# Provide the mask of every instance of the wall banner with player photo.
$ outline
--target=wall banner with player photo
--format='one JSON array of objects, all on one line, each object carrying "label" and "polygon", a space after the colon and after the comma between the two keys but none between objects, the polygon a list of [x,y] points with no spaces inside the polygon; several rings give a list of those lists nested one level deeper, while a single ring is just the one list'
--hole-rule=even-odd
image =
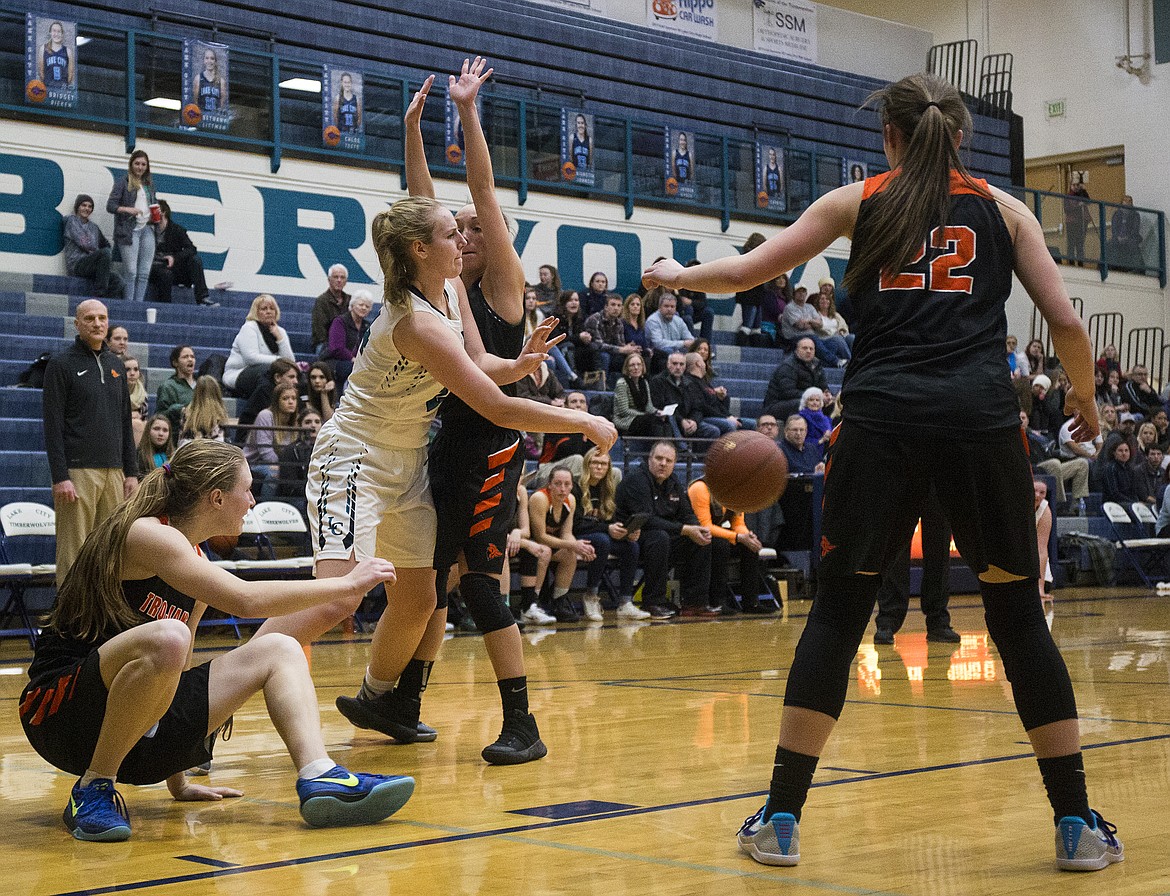
[{"label": "wall banner with player photo", "polygon": [[365,151],[363,104],[364,86],[362,73],[354,68],[325,64],[322,70],[322,137],[325,147],[355,152]]},{"label": "wall banner with player photo", "polygon": [[696,196],[695,178],[694,133],[679,129],[666,128],[664,150],[665,174],[665,192],[667,196],[693,200]]},{"label": "wall banner with player photo", "polygon": [[718,40],[717,11],[719,0],[646,0],[646,23],[649,27],[664,31],[713,42]]},{"label": "wall banner with player photo", "polygon": [[755,143],[756,203],[758,208],[773,211],[786,211],[786,181],[784,173],[784,152],[782,147],[774,144]]},{"label": "wall banner with player photo", "polygon": [[77,23],[27,13],[26,21],[25,98],[30,105],[61,109],[74,109],[77,103]]},{"label": "wall banner with player photo", "polygon": [[228,131],[231,119],[229,96],[229,47],[225,44],[196,40],[187,40],[184,45],[182,84],[182,98],[181,119],[185,126],[214,131]]},{"label": "wall banner with player photo", "polygon": [[594,115],[576,110],[561,108],[561,175],[563,180],[584,186],[591,187],[595,185],[595,174],[593,148],[594,140]]},{"label": "wall banner with player photo", "polygon": [[818,4],[804,0],[753,0],[753,15],[754,48],[758,51],[794,60],[816,64],[818,60],[817,28]]},{"label": "wall banner with player photo", "polygon": [[842,185],[864,181],[868,175],[868,167],[867,163],[855,160],[842,159]]}]

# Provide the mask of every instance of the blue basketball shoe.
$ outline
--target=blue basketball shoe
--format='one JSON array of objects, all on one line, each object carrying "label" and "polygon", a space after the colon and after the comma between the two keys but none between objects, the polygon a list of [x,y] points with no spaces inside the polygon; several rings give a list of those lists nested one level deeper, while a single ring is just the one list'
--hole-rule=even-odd
[{"label": "blue basketball shoe", "polygon": [[795,866],[799,861],[799,824],[791,813],[770,813],[767,801],[757,813],[746,819],[738,834],[739,847],[759,863],[776,866]]},{"label": "blue basketball shoe", "polygon": [[110,842],[125,841],[132,835],[127,808],[122,797],[116,790],[112,780],[104,778],[93,779],[89,786],[81,787],[80,780],[72,788],[69,801],[63,813],[63,821],[70,832],[77,840]]},{"label": "blue basketball shoe", "polygon": [[1116,836],[1116,827],[1106,821],[1097,811],[1093,810],[1094,825],[1090,826],[1079,816],[1064,817],[1058,823],[1056,829],[1056,865],[1059,870],[1080,871],[1095,871],[1124,860],[1123,846]]},{"label": "blue basketball shoe", "polygon": [[296,787],[300,802],[300,813],[309,826],[320,827],[372,824],[383,820],[404,806],[414,791],[415,780],[408,776],[387,776],[372,774],[355,774],[340,766],[336,766],[324,775],[308,780],[298,780]]}]

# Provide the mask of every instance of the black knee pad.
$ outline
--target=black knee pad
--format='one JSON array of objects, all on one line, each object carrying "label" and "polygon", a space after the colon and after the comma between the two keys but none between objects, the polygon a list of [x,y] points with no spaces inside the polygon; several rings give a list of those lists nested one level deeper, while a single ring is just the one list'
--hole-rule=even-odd
[{"label": "black knee pad", "polygon": [[450,567],[446,567],[440,570],[436,570],[436,590],[437,600],[436,609],[445,609],[448,605],[448,583]]},{"label": "black knee pad", "polygon": [[1048,628],[1039,598],[1037,580],[1031,578],[1018,582],[999,584],[981,584],[987,628],[1003,663],[1005,675],[1012,685],[1013,698],[1024,729],[1029,731],[1040,726],[1077,717],[1075,698],[1067,669]]},{"label": "black knee pad", "polygon": [[850,669],[872,613],[881,576],[857,576],[823,579],[798,645],[789,674],[784,703],[820,712],[838,719],[845,700],[850,678]]},{"label": "black knee pad", "polygon": [[509,608],[501,596],[498,580],[493,577],[480,573],[469,573],[461,578],[460,585],[461,596],[478,630],[484,635],[516,624]]}]

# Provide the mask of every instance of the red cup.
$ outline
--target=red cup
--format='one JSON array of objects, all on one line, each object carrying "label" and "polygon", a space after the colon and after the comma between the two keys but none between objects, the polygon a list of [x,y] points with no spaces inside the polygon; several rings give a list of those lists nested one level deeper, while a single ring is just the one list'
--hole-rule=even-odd
[{"label": "red cup", "polygon": [[152,223],[161,223],[161,208],[159,204],[156,203],[149,206],[150,215]]}]

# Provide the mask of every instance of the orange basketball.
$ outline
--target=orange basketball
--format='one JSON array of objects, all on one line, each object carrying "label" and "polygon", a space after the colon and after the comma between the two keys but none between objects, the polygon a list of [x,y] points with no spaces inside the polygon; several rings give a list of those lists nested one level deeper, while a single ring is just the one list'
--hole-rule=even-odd
[{"label": "orange basketball", "polygon": [[678,194],[679,186],[677,180],[673,177],[668,177],[665,182],[665,193],[669,196],[675,196]]},{"label": "orange basketball", "polygon": [[323,140],[326,145],[331,147],[335,147],[340,143],[341,135],[340,131],[335,125],[330,125],[324,128],[323,135]]},{"label": "orange basketball", "polygon": [[563,179],[567,181],[572,181],[575,179],[577,171],[575,166],[572,162],[566,161],[561,168]]},{"label": "orange basketball", "polygon": [[705,459],[704,478],[714,499],[726,508],[743,512],[754,512],[774,504],[783,493],[787,484],[788,468],[785,456],[775,441],[763,434],[751,431],[741,431],[723,435],[712,444]]},{"label": "orange basketball", "polygon": [[756,201],[759,208],[767,208],[769,201],[768,195],[764,190],[757,193]]},{"label": "orange basketball", "polygon": [[457,144],[450,144],[446,150],[446,157],[449,163],[453,165],[457,165],[463,160],[463,152]]},{"label": "orange basketball", "polygon": [[194,126],[199,124],[203,116],[201,108],[196,103],[189,103],[183,107],[181,115],[184,123],[190,126]]},{"label": "orange basketball", "polygon": [[28,82],[26,86],[26,95],[30,101],[38,104],[44,102],[47,96],[47,89],[45,84],[40,79],[33,79]]}]

